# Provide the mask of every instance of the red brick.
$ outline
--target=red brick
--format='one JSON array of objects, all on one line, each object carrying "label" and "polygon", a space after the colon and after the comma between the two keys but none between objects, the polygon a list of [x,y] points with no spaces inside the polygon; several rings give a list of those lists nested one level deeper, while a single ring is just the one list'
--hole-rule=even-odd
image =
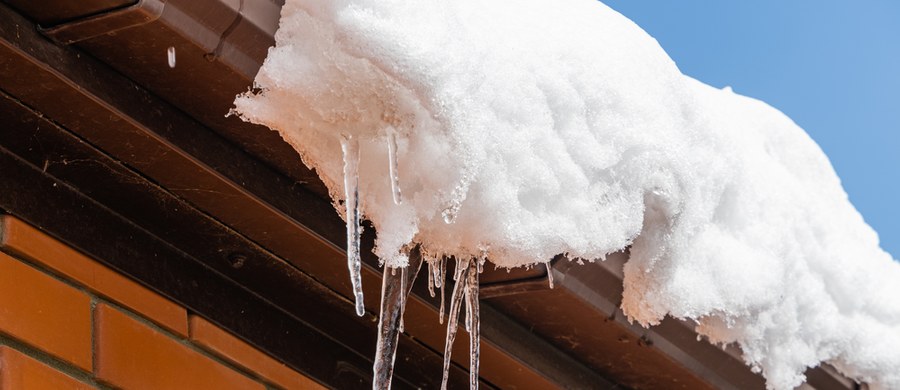
[{"label": "red brick", "polygon": [[109,268],[93,260],[25,223],[11,216],[1,216],[0,226],[2,239],[0,246],[14,253],[36,262],[100,295],[131,309],[141,314],[159,325],[183,336],[187,336],[187,314],[185,309]]},{"label": "red brick", "polygon": [[263,385],[209,358],[185,345],[109,306],[102,304],[96,307],[96,378],[117,387],[135,390],[146,389],[215,389],[219,390],[238,389],[264,389]]},{"label": "red brick", "polygon": [[297,372],[260,351],[213,324],[198,316],[190,316],[190,332],[192,341],[213,353],[256,374],[261,378],[288,390],[297,389],[325,389],[323,387],[309,378]]},{"label": "red brick", "polygon": [[0,253],[0,331],[88,371],[91,371],[91,317],[89,296],[7,255]]},{"label": "red brick", "polygon": [[95,387],[78,381],[18,351],[6,346],[0,346],[0,390],[58,390],[67,389],[80,390],[95,389]]}]

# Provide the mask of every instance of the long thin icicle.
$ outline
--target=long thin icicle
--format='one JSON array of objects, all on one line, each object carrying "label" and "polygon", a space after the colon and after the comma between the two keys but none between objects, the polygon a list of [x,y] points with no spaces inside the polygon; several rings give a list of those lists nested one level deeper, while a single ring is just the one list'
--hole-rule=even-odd
[{"label": "long thin icicle", "polygon": [[406,303],[406,295],[405,293],[407,289],[407,277],[409,266],[401,268],[401,275],[400,279],[401,283],[401,312],[399,326],[399,332],[402,333],[405,329],[405,325],[403,313]]},{"label": "long thin icicle", "polygon": [[435,298],[435,269],[437,268],[437,264],[436,259],[427,259],[428,267],[427,273],[428,280],[427,278],[428,284],[428,290],[431,298]]},{"label": "long thin icicle", "polygon": [[439,323],[444,324],[445,304],[446,298],[445,300],[446,262],[446,257],[442,257],[440,261],[440,273],[439,278],[436,279],[439,284],[438,286],[440,289],[440,298]]},{"label": "long thin icicle", "polygon": [[470,347],[470,389],[474,390],[478,390],[478,385],[480,353],[480,323],[479,292],[479,280],[480,268],[483,260],[479,260],[473,259],[468,271],[465,288],[466,305]]},{"label": "long thin icicle", "polygon": [[465,280],[466,284],[464,287],[464,300],[466,311],[464,323],[465,328],[466,332],[471,332],[471,308],[469,307],[470,303],[468,299],[468,273],[466,273]]},{"label": "long thin icicle", "polygon": [[397,142],[396,131],[390,126],[387,131],[388,137],[389,170],[392,190],[393,202],[398,205],[402,204],[398,170],[397,147]]},{"label": "long thin icicle", "polygon": [[423,260],[414,250],[410,256],[408,266],[399,273],[393,272],[395,269],[385,266],[383,272],[383,277],[381,301],[381,308],[378,325],[378,336],[375,359],[373,367],[374,374],[373,383],[373,390],[382,390],[390,388],[399,335],[402,331],[403,314],[405,310],[406,298],[410,292]]},{"label": "long thin icicle", "polygon": [[446,390],[449,377],[449,370],[452,352],[452,345],[455,339],[458,326],[458,317],[465,291],[465,276],[469,267],[470,260],[461,260],[457,259],[456,268],[454,275],[455,282],[451,298],[450,307],[450,311],[448,317],[447,333],[445,341],[442,382],[441,389]]},{"label": "long thin icicle", "polygon": [[361,231],[360,227],[359,192],[359,177],[358,173],[359,157],[359,141],[354,136],[345,134],[341,138],[341,142],[344,164],[344,179],[347,237],[347,254],[348,264],[355,300],[356,312],[358,316],[363,316],[365,312],[361,276],[360,243]]},{"label": "long thin icicle", "polygon": [[396,348],[399,335],[399,319],[401,315],[401,308],[402,302],[401,298],[400,277],[389,271],[389,267],[385,266],[383,272],[380,313],[378,326],[379,332],[376,347],[376,353],[373,368],[374,376],[372,386],[373,390],[390,389],[396,352]]}]

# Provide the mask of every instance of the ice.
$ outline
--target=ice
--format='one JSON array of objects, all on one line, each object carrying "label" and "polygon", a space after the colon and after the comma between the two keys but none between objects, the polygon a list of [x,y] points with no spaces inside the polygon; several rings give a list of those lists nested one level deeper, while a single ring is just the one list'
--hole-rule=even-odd
[{"label": "ice", "polygon": [[428,273],[427,278],[428,289],[430,297],[435,298],[435,289],[434,291],[435,283],[435,274],[437,271],[438,263],[434,260],[430,260],[432,261],[428,261]]},{"label": "ice", "polygon": [[170,46],[167,50],[167,62],[169,67],[171,68],[175,68],[176,64],[176,51],[174,47]]},{"label": "ice", "polygon": [[442,212],[442,217],[443,221],[447,224],[451,224],[455,222],[457,214],[459,210],[460,206],[458,203],[454,203],[454,204],[445,208]]},{"label": "ice", "polygon": [[446,276],[446,258],[442,257],[437,259],[437,265],[434,271],[435,272],[434,279],[435,286],[439,288],[443,288],[443,284]]},{"label": "ice", "polygon": [[429,294],[433,299],[436,295],[435,292],[435,288],[440,288],[442,292],[444,273],[443,275],[444,260],[443,258],[431,257],[426,260],[428,267],[428,286]]},{"label": "ice", "polygon": [[458,326],[458,316],[464,296],[465,290],[465,283],[464,276],[467,272],[468,264],[468,260],[457,260],[454,275],[455,281],[450,303],[450,310],[448,318],[447,333],[445,340],[443,368],[442,383],[442,390],[446,389],[448,378],[449,380],[449,369],[451,361],[452,347],[456,334]]},{"label": "ice", "polygon": [[389,154],[389,171],[391,182],[392,194],[393,200],[396,205],[400,205],[402,203],[398,171],[397,150],[397,144],[396,133],[393,129],[389,127],[387,139]]},{"label": "ice", "polygon": [[[381,299],[381,308],[378,323],[379,330],[376,348],[376,354],[373,369],[374,373],[373,384],[373,389],[390,389],[391,381],[399,336],[403,332],[402,325],[407,298],[422,262],[422,256],[415,250],[409,259],[409,264],[399,276],[393,272],[393,268],[384,267],[383,273]],[[411,268],[414,272],[408,273],[404,271]]]},{"label": "ice", "polygon": [[[878,237],[851,204],[826,156],[806,133],[782,113],[760,101],[706,85],[683,75],[654,39],[629,20],[604,5],[590,0],[496,2],[420,0],[286,0],[276,41],[254,82],[257,89],[237,97],[235,109],[243,119],[275,128],[326,184],[339,212],[347,211],[348,237],[357,236],[360,214],[378,231],[374,253],[389,267],[405,267],[409,259],[402,249],[418,245],[432,257],[481,258],[483,250],[494,265],[512,267],[544,263],[562,253],[571,259],[598,260],[629,247],[630,258],[625,266],[622,308],[629,319],[649,327],[667,316],[696,320],[698,332],[713,343],[739,343],[746,363],[763,373],[770,388],[786,389],[801,385],[805,369],[826,361],[851,378],[884,388],[900,388],[900,268],[879,246]],[[342,169],[341,145],[344,132],[359,142],[359,173],[352,182]],[[393,164],[403,176],[403,202],[395,204]],[[397,148],[385,147],[386,129],[393,129]],[[458,315],[458,295],[453,293],[449,316]],[[348,239],[348,253],[358,249]]]},{"label": "ice", "polygon": [[347,240],[347,252],[348,265],[355,301],[355,308],[358,316],[363,316],[365,312],[361,275],[360,240],[361,236],[359,202],[359,141],[354,135],[343,135],[341,139],[341,147],[343,158],[343,174],[344,180]]},{"label": "ice", "polygon": [[[405,323],[404,319],[403,314],[406,304],[406,294],[401,294],[401,308],[403,308],[401,311],[399,327],[399,332],[404,332],[405,328]],[[408,266],[401,269],[401,278],[400,276],[401,284],[401,291],[406,291],[407,289],[406,283],[409,266]]]},{"label": "ice", "polygon": [[445,308],[445,304],[446,298],[445,299],[446,271],[446,258],[441,258],[440,263],[439,272],[440,272],[439,276],[436,280],[440,289],[440,300],[439,319],[439,323],[442,324],[444,323]]},{"label": "ice", "polygon": [[466,328],[469,333],[470,359],[470,389],[477,389],[479,384],[478,379],[480,356],[480,312],[478,296],[479,296],[479,287],[480,261],[476,260],[472,260],[465,281],[466,320],[467,326]]},{"label": "ice", "polygon": [[388,267],[384,267],[382,283],[381,308],[378,323],[379,332],[376,347],[376,354],[373,369],[374,374],[373,383],[373,389],[390,389],[398,339],[401,332],[399,328],[399,320],[402,316],[401,309],[401,303],[402,288],[397,288],[400,278],[390,274]]},{"label": "ice", "polygon": [[[455,282],[451,298],[448,316],[447,334],[445,341],[442,383],[441,389],[446,390],[449,377],[449,370],[451,362],[452,346],[457,333],[459,312],[465,300],[467,311],[466,324],[471,324],[473,320],[477,321],[478,312],[477,291],[478,274],[476,260],[463,260],[457,259],[455,272],[453,278]],[[470,389],[478,389],[478,362],[473,360],[470,364]],[[470,353],[477,358],[480,350],[479,346],[480,340],[476,329],[474,335],[470,329]],[[474,299],[474,309],[469,307]],[[469,290],[476,290],[473,296]]]}]

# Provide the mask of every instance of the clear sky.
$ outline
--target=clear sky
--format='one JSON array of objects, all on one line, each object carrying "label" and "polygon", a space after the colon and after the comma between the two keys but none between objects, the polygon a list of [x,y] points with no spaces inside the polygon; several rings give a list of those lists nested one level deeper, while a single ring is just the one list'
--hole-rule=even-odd
[{"label": "clear sky", "polygon": [[753,1],[651,0],[603,0],[606,4],[628,17],[657,39],[684,73],[716,87],[732,86],[735,92],[762,100],[786,113],[816,140],[831,160],[851,200],[867,221],[879,233],[882,247],[900,261],[900,0],[757,0]]}]

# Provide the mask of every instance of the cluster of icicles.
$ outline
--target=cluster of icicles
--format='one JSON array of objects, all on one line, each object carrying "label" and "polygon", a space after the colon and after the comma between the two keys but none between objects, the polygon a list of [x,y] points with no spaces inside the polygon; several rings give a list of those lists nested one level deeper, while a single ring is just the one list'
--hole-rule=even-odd
[{"label": "cluster of icicles", "polygon": [[[396,268],[384,266],[380,313],[378,325],[378,336],[374,366],[373,389],[390,389],[399,334],[404,331],[403,316],[408,295],[423,263],[428,263],[428,290],[431,297],[435,297],[435,288],[440,290],[440,308],[439,321],[443,325],[445,310],[445,286],[447,261],[446,257],[432,257],[417,247],[410,250],[408,266],[400,269],[399,276]],[[453,277],[455,282],[450,300],[443,366],[442,389],[446,389],[449,373],[452,345],[455,339],[460,311],[465,301],[465,328],[469,334],[470,354],[470,389],[478,389],[480,345],[479,293],[479,276],[487,259],[483,258],[457,259]],[[359,140],[351,135],[343,135],[341,139],[344,166],[343,166],[347,231],[347,256],[357,315],[365,315],[361,276],[360,241],[361,236],[359,202]],[[388,140],[390,172],[394,203],[401,204],[401,196],[397,171],[396,135],[389,131]],[[445,218],[446,223],[453,223],[452,219]]]},{"label": "cluster of icicles", "polygon": [[[373,389],[388,389],[390,386],[399,335],[404,330],[403,315],[407,298],[417,275],[424,262],[428,264],[428,288],[431,296],[435,298],[435,288],[440,289],[441,303],[439,319],[443,324],[445,309],[444,281],[446,276],[446,258],[430,258],[417,248],[410,252],[409,265],[397,272],[397,268],[385,267],[382,282],[382,296],[378,329],[378,337],[374,367]],[[457,260],[453,278],[455,282],[451,295],[445,344],[442,381],[442,389],[446,389],[449,373],[452,344],[455,339],[459,314],[464,301],[466,306],[465,328],[469,334],[470,354],[470,387],[474,389],[478,387],[478,373],[480,348],[478,281],[485,259],[472,259],[470,260]],[[358,259],[347,259],[352,262]]]}]

